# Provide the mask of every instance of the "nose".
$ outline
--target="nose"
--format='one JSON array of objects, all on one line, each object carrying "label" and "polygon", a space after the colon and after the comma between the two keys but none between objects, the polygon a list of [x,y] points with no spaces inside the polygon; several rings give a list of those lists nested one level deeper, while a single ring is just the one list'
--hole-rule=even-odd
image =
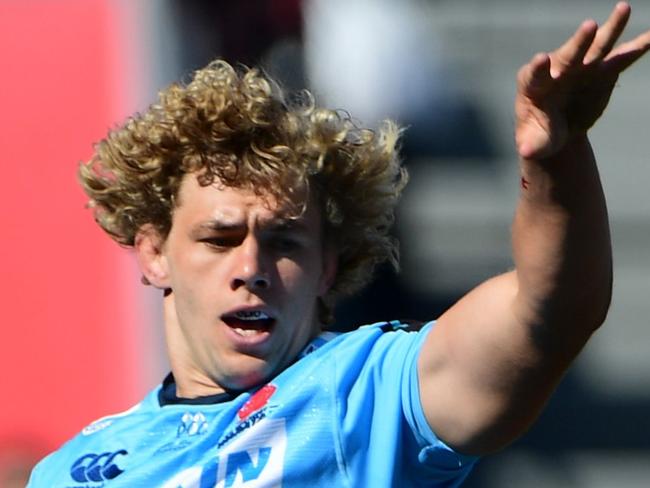
[{"label": "nose", "polygon": [[263,253],[258,241],[254,236],[247,236],[236,251],[235,256],[235,260],[231,282],[231,287],[233,290],[244,287],[252,291],[266,289],[270,288],[270,278],[265,266],[264,261]]}]

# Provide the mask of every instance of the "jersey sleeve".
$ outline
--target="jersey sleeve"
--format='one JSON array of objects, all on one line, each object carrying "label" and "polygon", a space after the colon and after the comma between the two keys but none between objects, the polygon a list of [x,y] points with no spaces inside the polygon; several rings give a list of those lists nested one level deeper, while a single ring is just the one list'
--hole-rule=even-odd
[{"label": "jersey sleeve", "polygon": [[425,417],[420,398],[417,363],[422,344],[434,323],[429,323],[420,331],[416,335],[413,346],[408,351],[404,367],[402,371],[401,390],[402,403],[404,418],[408,425],[418,446],[418,462],[438,478],[452,479],[460,475],[461,481],[465,478],[477,460],[477,457],[464,455],[457,452],[440,440],[429,425]]},{"label": "jersey sleeve", "polygon": [[360,480],[367,486],[418,486],[451,487],[459,486],[471,470],[478,458],[460,454],[445,444],[428,425],[420,402],[417,366],[417,359],[424,340],[435,323],[430,323],[417,332],[411,332],[399,323],[363,327],[358,338],[338,349],[336,365],[340,388],[339,405],[341,461],[357,484]]}]

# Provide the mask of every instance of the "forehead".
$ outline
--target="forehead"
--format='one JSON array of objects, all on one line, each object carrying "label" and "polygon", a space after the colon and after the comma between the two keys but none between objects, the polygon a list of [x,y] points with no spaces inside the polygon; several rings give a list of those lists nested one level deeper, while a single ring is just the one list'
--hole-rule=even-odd
[{"label": "forehead", "polygon": [[182,180],[177,197],[176,206],[174,214],[180,213],[195,220],[239,221],[248,219],[252,217],[261,221],[282,219],[287,220],[314,220],[320,223],[320,215],[317,200],[313,195],[309,196],[307,191],[299,191],[295,197],[285,203],[280,204],[269,191],[256,192],[250,189],[233,187],[224,185],[217,179],[209,185],[201,185],[195,174],[188,174]]}]

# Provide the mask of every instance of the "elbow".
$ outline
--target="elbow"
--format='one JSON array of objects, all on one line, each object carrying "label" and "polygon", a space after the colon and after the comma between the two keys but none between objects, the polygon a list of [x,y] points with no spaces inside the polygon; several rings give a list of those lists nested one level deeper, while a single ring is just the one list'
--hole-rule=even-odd
[{"label": "elbow", "polygon": [[586,319],[588,318],[587,322],[591,327],[593,333],[603,325],[607,317],[611,305],[613,290],[613,274],[610,266],[606,276],[602,279],[602,283],[591,295],[585,302],[584,306]]},{"label": "elbow", "polygon": [[612,268],[610,264],[584,272],[579,280],[567,280],[568,286],[561,286],[557,291],[555,305],[548,308],[547,323],[557,323],[576,331],[581,330],[585,332],[588,337],[602,326],[606,319],[611,305],[613,289],[613,277]]}]

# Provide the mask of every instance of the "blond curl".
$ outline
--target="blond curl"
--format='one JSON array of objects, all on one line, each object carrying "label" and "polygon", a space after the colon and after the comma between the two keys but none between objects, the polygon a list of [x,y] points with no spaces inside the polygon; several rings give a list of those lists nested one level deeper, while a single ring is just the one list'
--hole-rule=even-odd
[{"label": "blond curl", "polygon": [[80,179],[100,226],[121,245],[132,246],[137,232],[145,224],[153,224],[164,238],[171,228],[172,214],[181,181],[186,174],[195,173],[203,186],[217,179],[227,186],[250,189],[261,195],[271,196],[280,204],[293,204],[305,188],[315,187],[322,206],[325,235],[338,251],[338,273],[330,292],[321,305],[321,320],[331,322],[331,310],[336,298],[352,294],[368,283],[377,264],[388,261],[397,267],[399,247],[389,231],[394,219],[394,209],[408,175],[400,163],[397,148],[400,129],[389,120],[377,131],[359,128],[346,113],[316,107],[310,93],[304,90],[288,102],[276,83],[256,69],[237,69],[218,59],[197,72],[188,85],[174,84],[159,94],[159,101],[140,114],[135,115],[97,144],[93,159],[80,167]]}]

